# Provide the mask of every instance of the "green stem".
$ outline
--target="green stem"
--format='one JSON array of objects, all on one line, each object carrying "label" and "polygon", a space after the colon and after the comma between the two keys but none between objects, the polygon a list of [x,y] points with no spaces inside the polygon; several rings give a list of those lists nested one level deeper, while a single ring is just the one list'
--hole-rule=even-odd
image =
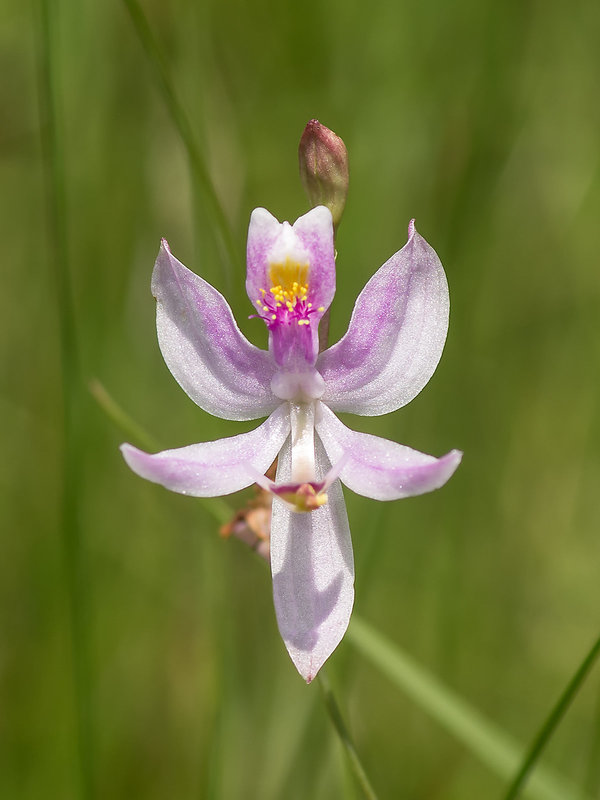
[{"label": "green stem", "polygon": [[341,743],[347,755],[350,765],[364,796],[368,800],[377,800],[377,796],[370,782],[366,772],[361,762],[334,695],[328,678],[323,667],[318,674],[318,679],[326,708]]},{"label": "green stem", "polygon": [[594,717],[592,725],[591,740],[588,759],[588,764],[585,783],[586,790],[591,797],[600,797],[600,691],[596,700],[594,712]]},{"label": "green stem", "polygon": [[[93,378],[89,385],[89,390],[100,407],[116,426],[121,429],[124,434],[149,451],[158,451],[160,447],[155,438],[137,423],[133,419],[117,402],[99,380]],[[232,509],[222,498],[195,498],[215,520],[220,525],[227,523],[232,515]]]},{"label": "green stem", "polygon": [[505,800],[514,800],[518,795],[527,780],[529,775],[554,732],[592,667],[600,654],[600,636],[583,660],[539,731],[533,742],[505,796]]},{"label": "green stem", "polygon": [[52,264],[58,310],[62,389],[62,429],[63,447],[62,460],[61,527],[63,538],[65,578],[70,625],[76,715],[76,732],[81,796],[90,800],[94,795],[93,766],[93,745],[88,637],[88,597],[80,529],[80,476],[81,450],[83,439],[80,435],[83,408],[81,377],[69,265],[63,140],[58,109],[59,92],[56,59],[59,48],[56,40],[59,8],[49,0],[39,0],[39,56],[38,71],[41,143],[44,162],[50,260]]},{"label": "green stem", "polygon": [[219,233],[219,242],[227,271],[227,279],[231,282],[233,271],[237,258],[235,245],[227,218],[212,183],[209,172],[196,141],[190,121],[176,93],[167,62],[158,41],[138,0],[122,0],[126,6],[139,39],[154,73],[157,84],[173,122],[186,149],[197,195],[201,193],[206,201],[209,213]]},{"label": "green stem", "polygon": [[[451,689],[409,655],[355,614],[348,629],[347,638],[363,655],[421,708],[457,739],[476,757],[500,778],[504,780],[510,779],[523,761],[523,747],[506,732]],[[585,794],[562,776],[541,765],[526,788],[526,795],[534,800],[584,800]]]},{"label": "green stem", "polygon": [[103,384],[98,380],[94,378],[89,383],[89,390],[92,395],[100,407],[114,424],[143,448],[149,451],[158,451],[160,447],[156,439],[134,420],[117,402],[109,393]]}]

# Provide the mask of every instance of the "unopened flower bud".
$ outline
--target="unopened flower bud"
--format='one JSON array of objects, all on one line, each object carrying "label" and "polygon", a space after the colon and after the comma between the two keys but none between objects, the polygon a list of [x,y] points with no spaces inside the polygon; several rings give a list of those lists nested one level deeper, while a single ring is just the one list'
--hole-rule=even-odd
[{"label": "unopened flower bud", "polygon": [[305,190],[312,206],[323,205],[329,208],[332,214],[334,226],[338,226],[344,209],[348,188],[349,178],[347,149],[342,139],[317,120],[313,119],[306,125],[299,144],[299,158],[300,176]]}]

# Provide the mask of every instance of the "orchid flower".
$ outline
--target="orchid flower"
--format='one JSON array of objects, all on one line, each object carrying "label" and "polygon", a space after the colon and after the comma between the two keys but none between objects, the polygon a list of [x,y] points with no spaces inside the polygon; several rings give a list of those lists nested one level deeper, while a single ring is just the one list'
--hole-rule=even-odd
[{"label": "orchid flower", "polygon": [[[377,271],[358,296],[347,332],[336,344],[319,353],[318,326],[335,293],[335,258],[331,212],[318,205],[290,226],[260,207],[252,212],[248,233],[246,290],[258,316],[268,328],[269,350],[258,349],[243,336],[223,295],[176,259],[163,239],[154,269],[151,289],[157,301],[157,327],[159,344],[168,368],[190,398],[210,415],[233,420],[268,419],[249,433],[151,454],[124,443],[121,449],[128,466],[140,476],[181,494],[202,497],[225,495],[257,483],[274,494],[271,529],[271,563],[275,611],[281,636],[295,666],[309,683],[342,639],[348,625],[354,599],[354,571],[351,539],[341,483],[358,494],[379,500],[392,500],[425,493],[443,485],[457,468],[462,454],[455,450],[438,459],[382,438],[350,430],[333,412],[347,412],[369,416],[391,412],[410,402],[429,381],[441,356],[448,328],[449,301],[446,277],[437,254],[409,223],[407,244]],[[274,483],[264,474],[277,456],[278,466]]]}]

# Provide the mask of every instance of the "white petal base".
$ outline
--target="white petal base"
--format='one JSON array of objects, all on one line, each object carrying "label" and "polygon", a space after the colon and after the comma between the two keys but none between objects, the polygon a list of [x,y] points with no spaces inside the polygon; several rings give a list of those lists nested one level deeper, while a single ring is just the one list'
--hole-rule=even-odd
[{"label": "white petal base", "polygon": [[[283,502],[275,498],[273,504],[271,543],[271,562],[275,608],[280,632],[292,661],[304,679],[310,683],[341,640],[348,626],[354,599],[354,572],[352,546],[341,483],[337,479],[328,489],[329,502],[317,510],[307,513],[294,512]],[[277,483],[289,481],[291,476],[291,447],[288,439],[280,455],[277,477]],[[321,443],[316,441],[317,479],[322,479],[330,467]]]}]

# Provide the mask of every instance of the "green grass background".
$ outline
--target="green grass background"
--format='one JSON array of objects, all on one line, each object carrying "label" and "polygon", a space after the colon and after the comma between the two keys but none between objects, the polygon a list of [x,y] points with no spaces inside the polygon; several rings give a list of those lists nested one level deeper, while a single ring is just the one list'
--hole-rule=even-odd
[{"label": "green grass background", "polygon": [[[174,0],[144,4],[232,229],[237,261],[227,269],[204,201],[195,200],[186,155],[122,1],[55,2],[50,9],[60,143],[64,152],[65,214],[78,364],[64,385],[59,329],[64,312],[44,196],[43,146],[50,134],[39,114],[40,4],[0,1],[0,161],[2,241],[0,414],[2,421],[0,575],[0,796],[9,800],[108,798],[253,800],[358,797],[318,693],[298,677],[276,631],[269,578],[263,565],[236,542],[218,539],[216,522],[200,503],[144,482],[126,469],[117,449],[123,437],[86,391],[94,377],[165,447],[239,433],[244,426],[212,418],[194,406],[165,368],[156,342],[150,276],[160,237],[166,235],[176,256],[225,292],[245,333],[259,345],[266,339],[244,293],[244,250],[249,213],[259,204],[290,221],[308,209],[297,174],[296,147],[305,122],[315,116],[343,137],[350,153],[351,187],[338,239],[338,289],[332,312],[332,341],[344,332],[356,294],[379,265],[404,244],[411,216],[446,266],[451,294],[451,325],[444,357],[428,386],[406,409],[378,419],[347,418],[351,425],[438,455],[458,446],[466,456],[448,486],[433,495],[384,505],[346,493],[356,555],[356,611],[523,743],[529,742],[600,629],[599,217],[600,211],[600,6],[590,0],[409,2]],[[346,639],[331,658],[329,673],[367,770],[381,797],[414,800],[483,800],[502,797],[503,783],[371,666]],[[599,798],[600,710],[597,670],[582,689],[546,753],[546,762]],[[65,399],[71,411],[66,448],[63,423]]]}]

